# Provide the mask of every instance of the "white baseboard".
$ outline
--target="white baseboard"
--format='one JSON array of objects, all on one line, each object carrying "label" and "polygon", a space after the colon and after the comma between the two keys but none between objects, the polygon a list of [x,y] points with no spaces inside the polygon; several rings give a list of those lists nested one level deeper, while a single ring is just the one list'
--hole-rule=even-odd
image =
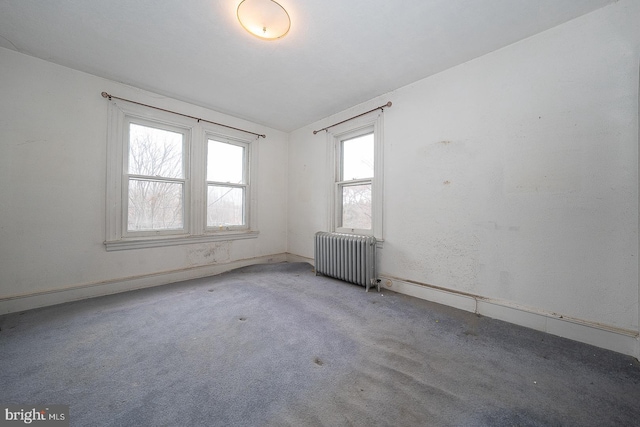
[{"label": "white baseboard", "polygon": [[302,262],[311,264],[313,266],[315,262],[314,258],[309,258],[294,254],[288,253],[286,254],[287,260],[287,262],[292,262],[290,263],[297,262]]},{"label": "white baseboard", "polygon": [[283,253],[233,261],[228,263],[207,265],[177,270],[164,271],[150,274],[121,278],[105,281],[81,284],[55,289],[32,293],[5,297],[0,297],[0,315],[68,302],[161,285],[192,279],[215,275],[238,268],[250,265],[283,262],[287,262],[287,254]]},{"label": "white baseboard", "polygon": [[620,328],[535,309],[514,304],[508,301],[491,299],[475,295],[451,291],[430,285],[401,279],[392,276],[381,274],[381,290],[385,289],[449,306],[537,330],[632,356],[640,359],[640,343],[638,331]]},{"label": "white baseboard", "polygon": [[[456,292],[426,284],[396,278],[392,276],[381,274],[381,290],[386,289],[419,298],[549,333],[555,335],[640,358],[640,343],[638,331],[619,328],[516,305],[508,301],[494,300],[475,295]],[[313,265],[314,259],[288,253],[271,255],[233,261],[228,263],[202,266],[192,268],[159,272],[150,274],[76,285],[57,289],[0,298],[0,314],[4,314],[138,289],[220,274],[241,267],[256,264],[287,262],[306,262]]]}]

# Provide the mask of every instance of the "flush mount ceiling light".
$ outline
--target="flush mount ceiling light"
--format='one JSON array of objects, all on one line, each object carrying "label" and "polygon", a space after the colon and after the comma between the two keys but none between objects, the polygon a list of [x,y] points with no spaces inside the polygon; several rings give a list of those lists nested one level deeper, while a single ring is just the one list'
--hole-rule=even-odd
[{"label": "flush mount ceiling light", "polygon": [[238,6],[237,11],[237,16],[240,23],[248,32],[262,39],[271,40],[282,38],[288,33],[291,23],[290,18],[286,10],[278,3],[272,0],[242,0]]}]

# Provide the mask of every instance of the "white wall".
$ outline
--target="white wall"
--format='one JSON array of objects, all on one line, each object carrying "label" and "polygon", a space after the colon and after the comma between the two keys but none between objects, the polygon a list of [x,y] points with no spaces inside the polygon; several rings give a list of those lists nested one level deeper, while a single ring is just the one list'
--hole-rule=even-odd
[{"label": "white wall", "polygon": [[[191,105],[176,101],[0,48],[0,313],[84,297],[211,274],[247,263],[285,260],[287,192],[272,190],[286,188],[287,134]],[[106,143],[107,133],[107,101],[99,95],[103,90],[118,96],[266,134],[268,139],[260,139],[254,153],[258,154],[258,219],[259,237],[255,239],[169,247],[106,252],[103,242],[105,238]]]},{"label": "white wall", "polygon": [[[327,143],[324,134],[312,135],[312,131],[392,100],[394,106],[384,112],[384,247],[379,253],[381,275],[395,289],[638,356],[638,65],[640,50],[640,1],[621,1],[570,22],[291,133],[289,145],[289,252],[305,257],[313,258],[313,233],[327,228]],[[478,296],[466,303],[459,294],[444,295],[412,281]]]}]

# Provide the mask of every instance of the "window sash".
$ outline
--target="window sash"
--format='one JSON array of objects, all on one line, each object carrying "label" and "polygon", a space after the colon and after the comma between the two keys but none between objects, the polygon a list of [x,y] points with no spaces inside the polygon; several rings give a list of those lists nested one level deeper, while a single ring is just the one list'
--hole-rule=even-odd
[{"label": "window sash", "polygon": [[[337,178],[340,181],[350,181],[362,179],[370,179],[372,180],[375,174],[375,136],[372,129],[367,129],[363,132],[357,132],[346,137],[340,138],[339,152],[340,164],[339,172]],[[346,163],[345,158],[345,145],[367,136],[371,137],[372,158],[370,159],[372,163],[370,173],[369,175],[362,175],[363,171],[355,171],[358,167],[352,163],[350,163],[349,168],[352,172],[357,172],[358,177],[352,178],[345,176]],[[361,156],[359,160],[363,160]]]},{"label": "window sash", "polygon": [[[184,230],[185,218],[185,208],[184,204],[185,190],[185,182],[180,180],[151,179],[135,177],[130,176],[128,180],[127,219],[127,233],[131,234],[151,232],[155,233],[162,232],[181,232]],[[142,206],[136,207],[132,205],[131,187],[133,182],[145,185],[143,183],[164,185],[167,187],[174,187],[174,189],[166,188],[164,194],[177,192],[179,202],[179,206],[172,206],[163,200],[152,196],[151,206],[146,198],[140,201]],[[136,210],[142,214],[138,216],[139,221],[142,225],[135,227],[131,227],[131,218]],[[169,225],[164,227],[152,226],[159,223],[169,223]],[[171,227],[172,222],[178,222],[179,226]],[[145,227],[144,224],[151,222],[151,227]],[[160,204],[158,207],[156,203]]]},{"label": "window sash", "polygon": [[[376,149],[375,142],[375,130],[373,126],[365,126],[365,127],[341,134],[335,137],[335,154],[336,164],[334,190],[334,220],[333,220],[335,231],[344,233],[370,235],[374,235],[374,193]],[[368,177],[362,177],[355,179],[344,179],[344,143],[370,134],[374,139],[374,165],[373,172],[374,176]],[[371,198],[370,203],[370,224],[368,228],[353,226],[357,224],[344,224],[345,220],[345,207],[343,203],[344,189],[351,186],[369,186]],[[359,225],[363,225],[361,221],[356,221]]]},{"label": "window sash", "polygon": [[[247,185],[236,185],[220,184],[212,182],[207,182],[207,200],[206,225],[207,229],[215,230],[216,229],[221,230],[244,229],[248,228],[246,214],[246,205]],[[218,210],[220,211],[217,217],[219,221],[214,223],[210,223],[210,209],[213,203],[217,203],[220,201],[227,202],[227,206],[221,205]],[[236,190],[240,190],[240,203],[239,207],[235,204],[233,199],[234,195],[231,195],[231,201],[227,197],[231,192],[236,193]],[[210,201],[211,189],[221,189],[224,193],[218,197],[216,194],[217,200]],[[231,219],[230,221],[220,221],[220,218]],[[229,206],[229,201],[232,204]],[[240,212],[237,212],[238,208]]]},{"label": "window sash", "polygon": [[[185,149],[186,129],[175,129],[157,124],[141,123],[136,120],[128,120],[127,135],[126,172],[131,175],[154,177],[184,179],[186,175]],[[152,131],[146,134],[151,137],[147,141],[135,139],[133,135],[140,135],[140,130],[132,133],[133,127],[150,129]],[[131,165],[131,160],[138,158],[139,162]],[[174,160],[175,156],[179,156],[179,163]],[[136,171],[136,168],[147,169],[142,171]],[[173,148],[178,148],[179,152],[173,152]],[[157,137],[163,139],[155,139]]]},{"label": "window sash", "polygon": [[[335,223],[337,232],[361,234],[372,235],[373,231],[373,179],[360,179],[358,180],[353,180],[336,183],[336,190],[335,188],[336,199],[335,203],[336,209],[336,214]],[[352,209],[346,209],[344,202],[345,190],[351,187],[369,187],[369,207],[368,212],[360,212],[359,218],[354,218],[350,221],[345,221],[345,215],[352,217],[358,213],[356,211],[359,204],[355,203]],[[363,218],[369,216],[369,221]],[[369,222],[368,227],[366,223]]]},{"label": "window sash", "polygon": [[[126,116],[124,122],[122,200],[122,237],[131,237],[183,235],[188,234],[190,213],[191,209],[189,193],[189,153],[190,129],[171,125],[153,120],[147,120],[133,116]],[[130,168],[131,132],[130,134],[131,124],[176,133],[182,135],[181,169],[182,173],[180,178],[173,178],[162,176],[155,176],[129,173]],[[131,204],[131,185],[133,181],[155,183],[166,183],[170,186],[178,184],[181,188],[180,192],[181,210],[181,227],[167,227],[135,229],[130,228]],[[160,218],[151,218],[152,224]],[[149,207],[145,206],[143,212]]]},{"label": "window sash", "polygon": [[[247,176],[246,172],[247,168],[246,156],[247,148],[246,144],[228,141],[224,141],[217,138],[207,137],[207,160],[206,171],[207,181],[212,182],[224,182],[236,184],[245,184],[247,181]],[[212,170],[209,169],[209,160],[213,160],[213,163],[218,163],[215,157],[211,158],[212,153],[209,151],[212,145],[211,143],[215,143],[221,146],[227,145],[227,146],[240,149],[241,156],[240,163],[241,170],[239,175],[241,177],[239,182],[226,181],[218,180],[215,176],[210,180],[210,171],[216,176],[218,166],[221,169],[231,166],[238,166],[236,165],[230,165],[230,161],[237,160],[232,158],[221,164],[215,164],[212,168]],[[229,169],[223,176],[227,177],[232,176],[237,174],[237,172]],[[230,155],[235,156],[239,151],[229,152]]]},{"label": "window sash", "polygon": [[[250,192],[249,175],[249,146],[247,143],[208,135],[206,139],[207,154],[206,159],[209,160],[209,141],[237,146],[242,148],[242,170],[241,174],[242,178],[242,182],[238,183],[223,182],[206,180],[206,193],[205,198],[206,202],[204,207],[205,213],[205,227],[207,231],[219,231],[242,230],[249,229],[249,196]],[[230,215],[241,220],[232,223],[210,222],[210,209],[212,201],[210,199],[210,188],[218,188],[227,188],[231,189],[227,193],[236,189],[242,190],[241,200],[240,215],[236,213],[231,214],[232,208],[227,207],[226,214],[222,213],[223,217],[229,218]],[[208,170],[209,164],[205,165],[206,175],[209,175]],[[226,197],[225,193],[222,197]]]}]

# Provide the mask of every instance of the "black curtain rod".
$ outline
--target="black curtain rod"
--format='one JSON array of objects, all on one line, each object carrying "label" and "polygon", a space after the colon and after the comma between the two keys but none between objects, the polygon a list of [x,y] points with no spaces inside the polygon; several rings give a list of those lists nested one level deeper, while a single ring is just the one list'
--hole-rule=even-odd
[{"label": "black curtain rod", "polygon": [[318,130],[314,130],[313,133],[314,135],[324,130],[324,131],[328,131],[329,128],[333,127],[346,122],[362,116],[377,110],[382,110],[380,111],[384,112],[384,108],[387,108],[392,106],[392,102],[390,101],[383,105],[363,113],[352,117],[342,121]]},{"label": "black curtain rod", "polygon": [[106,92],[102,92],[101,94],[103,98],[108,98],[109,100],[116,99],[147,107],[166,112],[189,118],[196,120],[199,122],[205,122],[216,125],[236,130],[254,135],[258,137],[266,138],[266,134],[260,134],[234,127],[215,122],[200,118],[165,109],[134,101],[110,95]]}]

